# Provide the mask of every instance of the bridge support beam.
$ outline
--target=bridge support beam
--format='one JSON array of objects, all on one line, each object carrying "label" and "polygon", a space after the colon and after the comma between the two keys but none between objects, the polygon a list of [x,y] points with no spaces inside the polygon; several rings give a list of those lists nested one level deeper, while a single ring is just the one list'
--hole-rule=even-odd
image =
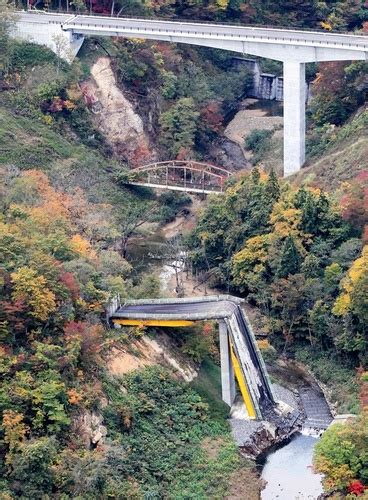
[{"label": "bridge support beam", "polygon": [[235,382],[233,365],[232,365],[230,352],[229,339],[226,322],[220,319],[219,324],[220,354],[221,364],[221,372],[222,394],[222,399],[227,405],[231,407],[235,398],[236,389],[235,388]]},{"label": "bridge support beam", "polygon": [[306,94],[305,69],[305,63],[290,61],[284,61],[283,67],[284,77],[284,175],[285,177],[299,171],[305,161],[305,116]]}]

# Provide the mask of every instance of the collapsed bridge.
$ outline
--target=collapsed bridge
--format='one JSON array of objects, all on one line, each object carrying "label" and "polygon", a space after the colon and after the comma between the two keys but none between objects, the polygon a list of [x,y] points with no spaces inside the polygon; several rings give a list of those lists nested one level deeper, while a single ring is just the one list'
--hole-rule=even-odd
[{"label": "collapsed bridge", "polygon": [[265,412],[277,406],[265,365],[259,350],[249,322],[241,307],[242,299],[227,295],[176,299],[131,300],[121,304],[118,298],[111,303],[107,312],[109,322],[117,327],[141,325],[146,326],[176,327],[191,326],[195,321],[210,320],[217,320],[219,324],[221,368],[222,398],[231,408],[236,394],[235,379],[236,377],[249,419],[264,419]]}]

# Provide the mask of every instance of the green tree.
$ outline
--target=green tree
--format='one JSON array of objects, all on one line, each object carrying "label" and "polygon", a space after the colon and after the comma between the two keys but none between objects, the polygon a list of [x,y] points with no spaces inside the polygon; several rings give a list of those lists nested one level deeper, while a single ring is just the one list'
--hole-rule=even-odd
[{"label": "green tree", "polygon": [[24,498],[43,498],[52,494],[52,490],[54,477],[51,465],[56,458],[57,452],[56,444],[54,438],[44,437],[37,439],[33,439],[21,445],[21,449],[14,457],[11,463],[11,467],[10,478],[17,496]]},{"label": "green tree", "polygon": [[301,263],[301,257],[296,245],[293,237],[290,234],[285,240],[283,246],[281,254],[281,258],[276,273],[278,278],[285,278],[289,275],[295,274],[299,272]]},{"label": "green tree", "polygon": [[145,274],[140,283],[140,284],[135,287],[132,292],[134,297],[138,299],[149,298],[157,298],[160,294],[160,282],[159,277],[153,274]]},{"label": "green tree", "polygon": [[281,191],[280,189],[280,185],[276,174],[274,170],[272,168],[266,182],[265,191],[266,193],[274,203],[276,201],[279,199]]},{"label": "green tree", "polygon": [[253,153],[252,163],[256,164],[260,161],[263,156],[263,153],[269,150],[271,145],[271,138],[273,134],[273,130],[262,130],[256,129],[251,131],[244,141],[244,145],[246,149],[251,150]]},{"label": "green tree", "polygon": [[331,346],[331,340],[329,336],[330,309],[322,300],[317,300],[312,308],[309,312],[309,320],[311,328],[312,333],[317,342],[321,344],[324,349],[326,349]]},{"label": "green tree", "polygon": [[171,156],[175,158],[181,149],[186,149],[190,150],[193,147],[196,129],[196,124],[199,113],[195,109],[195,105],[192,98],[181,98],[169,110],[162,114],[160,118],[161,134],[161,143],[168,151]]},{"label": "green tree", "polygon": [[343,271],[341,267],[338,263],[333,263],[326,267],[324,271],[324,282],[327,292],[333,296],[335,296],[338,290],[339,284],[343,276]]}]

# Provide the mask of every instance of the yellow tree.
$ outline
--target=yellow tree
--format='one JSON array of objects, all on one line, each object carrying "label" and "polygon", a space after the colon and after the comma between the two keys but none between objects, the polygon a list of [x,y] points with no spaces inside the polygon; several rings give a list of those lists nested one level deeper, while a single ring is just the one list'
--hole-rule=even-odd
[{"label": "yellow tree", "polygon": [[17,450],[23,441],[26,435],[29,430],[28,426],[24,422],[24,416],[20,413],[13,410],[5,410],[3,413],[3,417],[2,426],[4,430],[4,441],[8,444],[9,448],[9,454],[7,457],[7,462],[11,462],[11,457],[13,453],[17,451]]},{"label": "yellow tree", "polygon": [[368,244],[363,249],[361,256],[353,262],[341,284],[342,291],[336,300],[333,309],[333,313],[338,316],[343,316],[350,312],[354,313],[363,320],[367,314],[368,308]]},{"label": "yellow tree", "polygon": [[36,271],[27,266],[23,266],[13,273],[11,273],[11,279],[13,286],[12,298],[15,300],[20,299],[24,300],[30,310],[29,315],[41,321],[46,321],[51,313],[56,310],[56,302],[54,293],[46,287],[47,283],[45,277],[37,275]]},{"label": "yellow tree", "polygon": [[249,278],[249,273],[262,273],[265,269],[265,264],[267,263],[269,246],[270,235],[266,234],[253,237],[247,240],[243,249],[234,255],[232,262],[232,270],[234,278],[234,283],[239,286],[243,286],[245,281]]}]

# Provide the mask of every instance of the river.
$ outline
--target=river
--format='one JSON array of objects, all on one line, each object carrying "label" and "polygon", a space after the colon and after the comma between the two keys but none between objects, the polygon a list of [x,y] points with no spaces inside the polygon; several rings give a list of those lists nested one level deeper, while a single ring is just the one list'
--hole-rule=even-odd
[{"label": "river", "polygon": [[262,472],[262,479],[267,482],[265,489],[261,493],[262,500],[304,500],[317,499],[323,491],[321,480],[321,475],[313,473],[311,466],[313,454],[313,450],[318,438],[308,435],[297,433],[290,441],[289,443],[273,451],[267,457]]},{"label": "river", "polygon": [[[304,433],[296,433],[289,442],[270,451],[260,463],[262,479],[267,483],[261,494],[262,500],[295,500],[316,499],[323,492],[320,475],[313,473],[311,466],[312,462],[313,450],[318,438],[308,434],[308,429]],[[166,241],[164,228],[159,230],[144,238],[132,239],[128,247],[128,258],[143,272],[151,271],[157,273],[160,278],[163,296],[175,296],[175,267],[180,267],[182,260],[177,258],[171,262],[161,258],[165,251]],[[305,388],[318,393],[319,389],[303,370],[292,365],[280,366],[273,366],[269,367],[270,375],[279,382],[291,389],[298,390]],[[192,295],[193,279],[191,288],[187,288],[187,296]]]}]

